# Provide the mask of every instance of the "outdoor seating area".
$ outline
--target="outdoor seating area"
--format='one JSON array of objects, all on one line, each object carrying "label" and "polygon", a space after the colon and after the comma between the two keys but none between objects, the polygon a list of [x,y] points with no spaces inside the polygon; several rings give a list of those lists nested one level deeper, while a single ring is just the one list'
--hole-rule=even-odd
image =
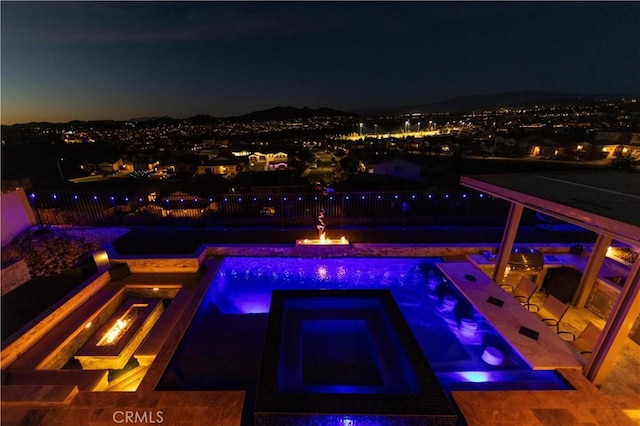
[{"label": "outdoor seating area", "polygon": [[537,289],[537,284],[529,279],[523,275],[513,290],[513,297],[521,303],[526,309],[530,311],[532,307],[533,307],[539,310],[539,306],[530,302]]},{"label": "outdoor seating area", "polygon": [[588,360],[595,347],[597,341],[602,331],[601,329],[596,326],[593,322],[589,322],[585,328],[579,333],[576,338],[568,343]]},{"label": "outdoor seating area", "polygon": [[554,296],[550,294],[547,297],[537,313],[541,318],[543,322],[550,326],[555,328],[557,334],[566,333],[571,333],[560,330],[560,324],[564,316],[567,312],[569,308],[569,304],[561,302]]}]

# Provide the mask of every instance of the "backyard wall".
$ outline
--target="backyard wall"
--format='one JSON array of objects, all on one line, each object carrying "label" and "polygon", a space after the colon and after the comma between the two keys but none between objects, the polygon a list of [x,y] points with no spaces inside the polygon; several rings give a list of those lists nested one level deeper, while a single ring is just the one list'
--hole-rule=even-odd
[{"label": "backyard wall", "polygon": [[34,214],[30,206],[23,188],[17,188],[15,191],[3,194],[0,199],[1,223],[0,231],[1,235],[1,245],[4,246],[10,243],[16,236],[29,227],[37,224]]}]

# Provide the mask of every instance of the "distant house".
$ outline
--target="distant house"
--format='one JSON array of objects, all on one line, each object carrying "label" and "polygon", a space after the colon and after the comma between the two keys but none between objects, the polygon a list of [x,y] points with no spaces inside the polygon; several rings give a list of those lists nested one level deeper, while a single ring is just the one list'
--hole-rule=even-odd
[{"label": "distant house", "polygon": [[606,153],[606,158],[611,159],[615,157],[629,155],[636,158],[640,158],[640,133],[624,132],[597,132],[594,138],[593,149]]},{"label": "distant house", "polygon": [[529,135],[522,138],[520,138],[515,141],[516,150],[524,155],[535,157],[551,158],[565,153],[566,147],[562,144],[549,138],[540,137],[536,135]]},{"label": "distant house", "polygon": [[281,165],[285,165],[284,169],[288,167],[288,156],[285,152],[269,153],[254,152],[248,156],[250,170],[256,171],[265,170],[277,170],[282,169]]},{"label": "distant house", "polygon": [[120,170],[124,167],[124,163],[122,158],[118,157],[117,159],[107,159],[103,161],[98,164],[99,169],[104,173],[111,174]]},{"label": "distant house", "polygon": [[495,138],[487,140],[483,140],[480,145],[481,152],[492,155],[500,154],[513,153],[517,152],[516,141],[513,137],[496,136]]},{"label": "distant house", "polygon": [[208,211],[218,211],[219,207],[219,203],[211,200],[205,197],[194,195],[179,191],[176,191],[165,196],[157,197],[153,208],[158,213],[164,217],[183,217],[198,218]]},{"label": "distant house", "polygon": [[218,158],[204,162],[204,164],[197,165],[196,174],[206,174],[219,175],[228,177],[232,177],[238,174],[239,171],[243,170],[246,164],[246,161],[240,158],[234,158],[218,157]]}]

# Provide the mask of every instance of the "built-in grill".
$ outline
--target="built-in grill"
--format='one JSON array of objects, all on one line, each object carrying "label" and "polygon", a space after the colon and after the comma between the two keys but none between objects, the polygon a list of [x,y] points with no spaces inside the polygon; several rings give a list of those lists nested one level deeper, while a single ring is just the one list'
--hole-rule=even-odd
[{"label": "built-in grill", "polygon": [[[544,264],[544,256],[538,249],[517,247],[512,249],[512,252],[509,259],[509,268],[513,271],[542,271]],[[481,252],[488,260],[497,260],[497,253],[490,251],[483,251]]]},{"label": "built-in grill", "polygon": [[523,248],[519,247],[513,249],[509,259],[509,266],[512,271],[542,271],[544,264],[544,256],[539,250],[531,248]]}]

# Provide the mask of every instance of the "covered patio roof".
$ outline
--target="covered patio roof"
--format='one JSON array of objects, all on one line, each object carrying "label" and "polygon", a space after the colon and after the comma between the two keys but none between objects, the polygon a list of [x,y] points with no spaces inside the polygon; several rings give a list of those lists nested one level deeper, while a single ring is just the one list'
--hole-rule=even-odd
[{"label": "covered patio roof", "polygon": [[[493,275],[494,282],[502,283],[522,212],[525,207],[582,227],[594,231],[598,236],[572,302],[577,307],[583,307],[594,285],[598,271],[602,266],[608,247],[613,240],[625,242],[636,248],[640,246],[640,174],[626,173],[607,170],[597,171],[590,170],[582,172],[546,172],[525,174],[484,175],[461,177],[461,184],[509,201],[511,206]],[[600,384],[611,369],[634,322],[640,312],[640,258],[631,266],[626,283],[622,288],[584,371],[585,376],[596,384]]]},{"label": "covered patio roof", "polygon": [[637,247],[640,246],[640,174],[604,170],[581,172],[554,172],[478,175],[461,177],[461,184],[496,197],[501,198],[559,219],[582,227]]}]

